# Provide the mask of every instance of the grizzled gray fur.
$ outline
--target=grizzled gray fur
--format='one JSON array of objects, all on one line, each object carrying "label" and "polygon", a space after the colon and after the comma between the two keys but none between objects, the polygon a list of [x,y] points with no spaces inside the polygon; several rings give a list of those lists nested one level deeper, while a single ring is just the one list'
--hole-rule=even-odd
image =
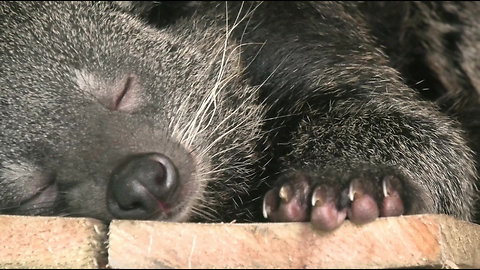
[{"label": "grizzled gray fur", "polygon": [[480,91],[480,27],[476,14],[480,14],[480,3],[437,3],[219,2],[2,2],[0,8],[0,214],[88,216],[103,219],[147,219],[177,221],[308,221],[321,230],[334,230],[346,219],[359,224],[371,221],[380,216],[425,213],[447,214],[463,220],[473,220],[478,193],[476,161],[479,122],[476,116]]}]

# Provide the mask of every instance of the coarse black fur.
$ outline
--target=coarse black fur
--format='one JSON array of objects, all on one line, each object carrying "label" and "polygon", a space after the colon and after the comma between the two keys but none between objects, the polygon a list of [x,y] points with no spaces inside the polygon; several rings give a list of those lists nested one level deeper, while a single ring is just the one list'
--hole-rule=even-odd
[{"label": "coarse black fur", "polygon": [[[0,7],[0,130],[0,212],[17,214],[90,216],[106,220],[114,218],[137,218],[182,221],[262,221],[262,215],[274,221],[310,221],[322,230],[337,228],[347,216],[355,223],[367,222],[379,216],[425,213],[447,214],[463,220],[473,220],[478,193],[475,154],[479,148],[476,115],[480,90],[480,25],[476,15],[480,8],[477,3],[347,2],[111,2],[2,3]],[[166,180],[171,175],[172,185],[159,190],[151,183]],[[153,213],[128,215],[127,211],[152,207]],[[160,206],[152,206],[148,198],[152,193]],[[134,195],[138,197],[126,204],[122,199]],[[162,160],[159,170],[151,160]]]}]

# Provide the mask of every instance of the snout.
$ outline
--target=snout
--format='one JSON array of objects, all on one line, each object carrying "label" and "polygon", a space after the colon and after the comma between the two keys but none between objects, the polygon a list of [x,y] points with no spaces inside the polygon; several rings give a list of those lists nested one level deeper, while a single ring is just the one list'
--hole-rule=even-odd
[{"label": "snout", "polygon": [[170,158],[163,154],[159,153],[147,153],[127,157],[113,172],[110,178],[107,189],[107,202],[110,213],[116,218],[123,219],[168,219],[174,206],[177,191],[179,184],[179,174],[175,165]]}]

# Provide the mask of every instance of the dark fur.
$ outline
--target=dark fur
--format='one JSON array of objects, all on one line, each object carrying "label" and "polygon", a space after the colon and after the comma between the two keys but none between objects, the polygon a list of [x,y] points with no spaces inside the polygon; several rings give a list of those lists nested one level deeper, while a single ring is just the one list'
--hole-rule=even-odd
[{"label": "dark fur", "polygon": [[[405,214],[426,213],[447,214],[470,221],[475,211],[477,175],[474,158],[478,120],[469,113],[477,111],[480,74],[479,48],[480,28],[475,20],[479,5],[475,3],[386,3],[234,2],[228,3],[129,4],[125,3],[3,3],[0,10],[0,82],[2,86],[0,117],[0,205],[4,213],[80,215],[106,219],[113,218],[106,205],[107,184],[111,173],[126,156],[146,152],[160,152],[170,157],[179,171],[181,192],[175,197],[171,215],[155,217],[169,220],[260,221],[264,193],[296,180],[297,173],[307,176],[308,187],[301,200],[309,200],[315,186],[325,184],[336,190],[334,196],[338,208],[349,204],[342,196],[354,178],[366,179],[362,186],[379,202],[380,182],[384,175],[393,175],[400,180],[394,190],[399,192],[405,205]],[[123,109],[110,104],[126,81],[133,81]],[[60,192],[47,193],[50,197],[28,201],[53,179]],[[216,92],[214,101],[206,98]],[[206,115],[195,119],[196,112]]]}]

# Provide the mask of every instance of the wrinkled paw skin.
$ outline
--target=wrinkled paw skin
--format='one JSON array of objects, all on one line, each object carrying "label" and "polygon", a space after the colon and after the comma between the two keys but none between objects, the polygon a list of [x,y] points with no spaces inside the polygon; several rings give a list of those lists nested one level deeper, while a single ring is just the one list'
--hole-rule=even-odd
[{"label": "wrinkled paw skin", "polygon": [[263,216],[272,222],[291,222],[310,221],[314,228],[324,231],[331,231],[337,228],[347,219],[356,224],[362,224],[370,222],[379,217],[398,216],[404,214],[405,209],[402,197],[402,183],[399,177],[392,173],[386,173],[366,171],[358,173],[325,177],[314,177],[298,172],[289,176],[285,175],[279,180],[279,184],[265,194],[263,204]]}]

